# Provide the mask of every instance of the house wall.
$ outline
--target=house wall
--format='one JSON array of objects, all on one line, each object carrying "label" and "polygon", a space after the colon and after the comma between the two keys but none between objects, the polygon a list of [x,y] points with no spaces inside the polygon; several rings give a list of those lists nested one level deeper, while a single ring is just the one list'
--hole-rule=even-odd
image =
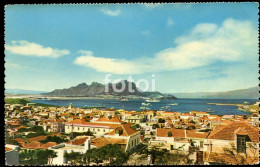
[{"label": "house wall", "polygon": [[134,134],[129,137],[127,150],[130,150],[137,146],[139,143],[140,145],[140,132],[138,132]]},{"label": "house wall", "polygon": [[173,143],[174,141],[174,137],[160,137],[156,136],[156,140],[165,141],[168,143]]},{"label": "house wall", "polygon": [[[223,153],[223,148],[229,148],[232,146],[229,144],[234,143],[236,147],[237,145],[236,139],[234,140],[225,140],[211,139],[207,139],[207,143],[204,144],[208,144],[211,143],[212,145],[212,150],[211,150],[212,152]],[[253,150],[249,148],[246,149],[248,156],[255,156]],[[259,148],[259,144],[255,144],[257,145],[256,151],[258,152]],[[205,147],[206,151],[210,151],[210,147]]]},{"label": "house wall", "polygon": [[121,139],[125,139],[129,140],[127,142],[126,150],[124,151],[128,151],[132,149],[138,145],[140,144],[140,132],[138,132],[129,136],[125,136],[113,135],[106,135],[103,137],[108,138],[112,138]]},{"label": "house wall", "polygon": [[230,147],[230,143],[232,143],[236,144],[236,142],[231,140],[225,140],[211,139],[207,139],[206,143],[204,144],[212,144],[211,149],[211,151],[209,146],[207,149],[207,151],[210,151],[219,153],[223,153],[223,148],[228,147]]},{"label": "house wall", "polygon": [[13,150],[6,152],[5,153],[5,159],[6,157],[5,161],[6,165],[13,165],[18,166],[19,164],[19,146],[12,145],[6,144],[6,147],[10,148],[14,149]]},{"label": "house wall", "polygon": [[180,147],[184,148],[181,150],[186,151],[190,150],[189,149],[190,143],[184,142],[179,141],[181,142],[172,141],[170,142],[166,142],[163,140],[154,140],[156,141],[151,141],[150,147],[151,146],[160,146],[161,149],[166,149],[170,151],[172,151],[171,146],[173,146],[173,149],[176,149]]},{"label": "house wall", "polygon": [[64,155],[66,151],[64,150],[52,149],[57,153],[57,157],[53,158],[52,164],[55,165],[61,165],[66,163],[66,158],[64,158]]},{"label": "house wall", "polygon": [[112,131],[113,129],[106,128],[96,127],[84,126],[80,126],[74,125],[73,128],[75,129],[72,129],[72,125],[65,125],[65,133],[78,132],[82,133],[83,132],[87,132],[88,130],[92,132],[93,132],[94,135],[97,136],[103,135]]}]

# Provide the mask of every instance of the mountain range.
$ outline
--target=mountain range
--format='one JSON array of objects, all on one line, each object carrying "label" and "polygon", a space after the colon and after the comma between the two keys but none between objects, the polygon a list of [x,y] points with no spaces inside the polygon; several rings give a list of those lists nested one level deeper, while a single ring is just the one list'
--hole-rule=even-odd
[{"label": "mountain range", "polygon": [[[112,88],[112,84],[110,82],[109,86],[109,90],[108,93],[104,92],[105,85],[102,84],[97,82],[93,82],[89,85],[85,84],[87,83],[82,83],[76,86],[65,89],[55,89],[55,90],[51,92],[43,91],[27,90],[19,89],[6,89],[5,92],[7,94],[39,94],[51,96],[76,96],[74,97],[87,96],[89,97],[102,95],[125,96],[137,96],[153,98],[167,98],[171,99],[180,98],[199,98],[232,99],[258,99],[259,97],[259,87],[253,87],[246,89],[242,89],[230,91],[220,92],[208,92],[186,93],[175,93],[165,94],[158,92],[143,92],[137,88],[135,84],[133,83],[129,83],[132,84],[132,89],[135,90],[133,93],[128,91],[128,84],[126,84],[126,90],[120,93],[114,92]],[[118,82],[115,86],[119,89],[122,85]],[[125,83],[128,81],[124,81]]]},{"label": "mountain range", "polygon": [[258,99],[259,97],[259,92],[260,88],[258,87],[253,87],[246,89],[242,89],[230,91],[220,92],[206,92],[188,93],[171,93],[173,94],[178,98],[204,98],[221,99]]},{"label": "mountain range", "polygon": [[[66,89],[57,89],[51,92],[47,93],[42,93],[42,95],[51,96],[59,96],[64,97],[68,96],[79,97],[87,97],[108,96],[125,96],[146,97],[150,98],[169,99],[176,99],[175,95],[165,94],[156,91],[154,92],[144,92],[138,88],[137,88],[135,83],[124,80],[123,82],[113,83],[110,83],[106,86],[108,86],[108,91],[105,91],[106,85],[97,82],[93,82],[89,85],[85,84],[87,83],[82,83],[76,86],[71,87]],[[125,84],[125,88],[122,92],[118,92],[113,89],[114,86],[117,90],[119,90],[123,87],[123,83]],[[131,87],[133,91],[129,91],[129,87]]]}]

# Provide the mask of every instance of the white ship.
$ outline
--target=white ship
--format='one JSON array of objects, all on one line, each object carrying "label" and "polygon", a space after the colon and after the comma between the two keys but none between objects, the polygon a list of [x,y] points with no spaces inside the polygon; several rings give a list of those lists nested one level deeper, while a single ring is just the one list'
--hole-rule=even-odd
[{"label": "white ship", "polygon": [[128,99],[126,98],[121,98],[120,101],[128,101]]},{"label": "white ship", "polygon": [[178,103],[174,103],[172,104],[167,104],[170,105],[178,105]]},{"label": "white ship", "polygon": [[147,99],[144,101],[149,102],[160,102],[160,100],[158,99]]}]

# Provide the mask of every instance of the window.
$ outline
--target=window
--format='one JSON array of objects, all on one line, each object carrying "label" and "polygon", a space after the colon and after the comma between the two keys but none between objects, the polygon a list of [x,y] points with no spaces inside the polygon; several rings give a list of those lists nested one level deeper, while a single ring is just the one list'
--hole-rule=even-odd
[{"label": "window", "polygon": [[245,153],[246,151],[246,136],[238,135],[237,138],[237,152],[240,153]]},{"label": "window", "polygon": [[173,150],[173,145],[169,146],[171,147],[171,150]]},{"label": "window", "polygon": [[203,147],[203,141],[200,141],[200,147]]},{"label": "window", "polygon": [[133,146],[133,139],[132,141],[132,148]]},{"label": "window", "polygon": [[105,129],[103,129],[103,132],[105,132]]},{"label": "window", "polygon": [[98,129],[98,133],[100,130],[101,129]]}]

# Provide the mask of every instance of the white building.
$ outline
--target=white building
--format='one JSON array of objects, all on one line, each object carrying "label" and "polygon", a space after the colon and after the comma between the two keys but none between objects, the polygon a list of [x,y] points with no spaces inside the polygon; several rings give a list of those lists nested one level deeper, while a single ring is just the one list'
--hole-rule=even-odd
[{"label": "white building", "polygon": [[56,152],[57,152],[57,157],[53,159],[52,165],[60,165],[67,164],[67,160],[64,156],[66,152],[69,153],[73,151],[75,152],[86,153],[86,151],[90,149],[90,146],[91,138],[89,138],[84,142],[84,146],[70,144],[64,143],[58,144],[60,145],[53,146],[48,149],[53,150]]}]

